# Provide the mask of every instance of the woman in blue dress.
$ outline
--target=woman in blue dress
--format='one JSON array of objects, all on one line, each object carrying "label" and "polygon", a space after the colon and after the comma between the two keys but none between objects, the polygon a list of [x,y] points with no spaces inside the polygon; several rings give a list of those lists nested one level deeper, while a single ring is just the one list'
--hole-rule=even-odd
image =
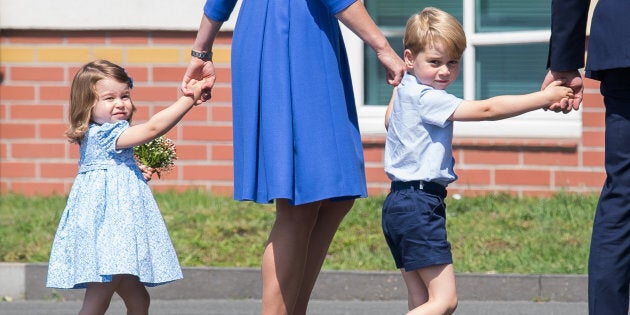
[{"label": "woman in blue dress", "polygon": [[105,60],[97,60],[84,65],[74,77],[71,89],[70,106],[70,126],[66,134],[71,142],[80,144],[79,170],[72,187],[52,245],[46,287],[70,289],[86,288],[83,304],[79,314],[104,314],[115,291],[124,301],[129,314],[148,314],[150,298],[145,286],[154,286],[181,279],[182,272],[163,219],[143,174],[136,164],[133,147],[150,141],[167,132],[200,100],[202,82],[189,81],[192,96],[184,96],[167,108],[157,113],[144,123],[130,126],[129,122],[135,110],[130,94],[132,81],[123,68]]},{"label": "woman in blue dress", "polygon": [[[367,196],[362,147],[347,57],[338,21],[342,22],[374,50],[388,75],[388,83],[395,85],[401,81],[404,65],[367,13],[361,1],[351,0],[243,0],[232,41],[232,64],[234,167],[234,199],[263,203],[276,202],[276,217],[262,258],[262,314],[305,314],[311,292],[335,232],[356,198]],[[207,0],[203,16],[191,54],[192,58],[182,83],[182,90],[187,94],[186,84],[192,79],[208,78],[205,88],[213,87],[215,73],[211,58],[212,45],[222,23],[228,19],[238,0]]]}]

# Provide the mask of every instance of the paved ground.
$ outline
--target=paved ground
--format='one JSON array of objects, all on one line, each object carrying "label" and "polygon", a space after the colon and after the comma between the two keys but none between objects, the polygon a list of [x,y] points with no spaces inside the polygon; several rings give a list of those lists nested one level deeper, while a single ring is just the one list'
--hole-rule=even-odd
[{"label": "paved ground", "polygon": [[[523,301],[461,301],[456,314],[475,315],[576,315],[587,314],[586,302],[556,302],[538,303]],[[155,315],[258,315],[260,311],[260,300],[156,300],[152,302],[150,314]],[[406,313],[406,301],[332,301],[316,300],[311,302],[308,315],[386,315],[391,314],[400,315]],[[54,302],[37,300],[33,301],[0,302],[0,315],[58,315],[77,314],[81,305],[80,301],[62,302]],[[120,300],[115,300],[106,315],[125,314],[124,306]]]},{"label": "paved ground", "polygon": [[[586,292],[587,279],[585,275],[521,275],[481,274],[456,274],[457,288],[460,303],[456,314],[475,315],[587,315]],[[151,315],[257,315],[260,311],[260,270],[256,268],[204,268],[183,268],[184,279],[173,283],[148,289],[152,298]],[[308,315],[400,315],[406,313],[406,289],[399,272],[322,271],[314,288],[312,301],[309,307]],[[0,300],[13,300],[9,302],[0,302],[0,315],[56,315],[77,314],[80,308],[84,290],[57,290],[44,287],[47,268],[46,264],[28,264],[0,263]],[[124,304],[116,296],[107,315],[125,314]]]}]

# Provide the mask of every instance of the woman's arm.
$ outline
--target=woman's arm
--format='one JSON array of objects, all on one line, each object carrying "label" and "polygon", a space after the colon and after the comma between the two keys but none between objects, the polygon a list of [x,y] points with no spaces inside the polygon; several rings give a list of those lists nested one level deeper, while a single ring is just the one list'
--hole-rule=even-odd
[{"label": "woman's arm", "polygon": [[391,47],[385,37],[369,15],[360,0],[355,2],[340,12],[336,14],[337,18],[363,41],[375,51],[379,61],[384,67],[386,71],[388,84],[395,86],[399,84],[404,73],[404,64],[402,60]]},{"label": "woman's arm", "polygon": [[[184,75],[181,85],[181,89],[184,95],[188,96],[192,96],[192,91],[186,87],[191,79],[200,80],[205,79],[202,89],[209,92],[206,94],[202,95],[201,99],[197,101],[197,104],[206,101],[210,98],[210,91],[214,84],[216,78],[214,65],[212,60],[205,60],[195,57],[191,57],[188,67]],[[215,21],[209,18],[204,14],[202,18],[198,32],[194,44],[193,42],[192,50],[203,53],[212,51],[213,42],[220,29],[223,22]]]}]

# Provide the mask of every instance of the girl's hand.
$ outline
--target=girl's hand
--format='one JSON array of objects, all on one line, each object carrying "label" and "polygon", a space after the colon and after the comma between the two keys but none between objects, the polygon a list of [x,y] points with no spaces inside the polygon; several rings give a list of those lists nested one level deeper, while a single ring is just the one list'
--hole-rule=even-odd
[{"label": "girl's hand", "polygon": [[155,172],[156,171],[152,168],[140,163],[137,163],[138,166],[142,173],[144,178],[147,182],[151,180],[152,178],[152,176]]},{"label": "girl's hand", "polygon": [[195,100],[195,105],[199,105],[199,104],[198,100],[202,99],[203,100],[205,96],[206,100],[210,98],[210,90],[208,89],[203,89],[205,84],[206,79],[204,79],[200,81],[193,79],[191,79],[187,84],[187,89],[193,92],[192,98]]},{"label": "girl's hand", "polygon": [[[215,71],[212,61],[206,61],[192,57],[182,81],[180,88],[185,96],[189,96],[194,98],[196,102],[195,104],[198,105],[210,99],[211,95],[210,92],[216,80]],[[200,97],[195,97],[194,91],[190,89],[189,84],[191,80],[203,81],[201,89],[203,92]]]}]

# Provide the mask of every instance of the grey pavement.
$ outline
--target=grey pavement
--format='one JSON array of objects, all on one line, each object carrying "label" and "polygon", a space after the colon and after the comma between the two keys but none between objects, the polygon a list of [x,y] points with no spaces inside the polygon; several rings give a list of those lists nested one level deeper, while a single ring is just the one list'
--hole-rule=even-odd
[{"label": "grey pavement", "polygon": [[[523,301],[461,301],[455,314],[476,315],[490,315],[495,314],[508,315],[577,315],[588,314],[586,302],[551,302],[539,303]],[[155,300],[151,302],[150,315],[260,315],[260,300],[212,300]],[[401,315],[406,313],[406,301],[340,301],[312,300],[309,306],[308,315],[379,315],[394,314]],[[81,305],[80,301],[57,302],[36,300],[30,301],[0,302],[0,315],[56,315],[77,314]],[[106,315],[126,314],[123,303],[119,300],[114,300]]]},{"label": "grey pavement", "polygon": [[[502,314],[527,315],[531,314],[574,315],[587,314],[586,293],[586,275],[515,275],[493,274],[456,274],[458,295],[460,302],[456,314],[477,315]],[[150,314],[154,315],[189,314],[260,314],[260,269],[238,268],[201,268],[183,268],[184,279],[173,283],[149,289],[152,299]],[[319,315],[363,314],[367,315],[402,314],[406,312],[406,289],[399,272],[322,271],[314,290],[308,314]],[[0,315],[22,314],[37,315],[76,314],[80,307],[84,290],[55,290],[44,287],[47,268],[46,264],[28,264],[0,263],[0,301]],[[124,304],[116,296],[107,314],[124,314]]]}]

